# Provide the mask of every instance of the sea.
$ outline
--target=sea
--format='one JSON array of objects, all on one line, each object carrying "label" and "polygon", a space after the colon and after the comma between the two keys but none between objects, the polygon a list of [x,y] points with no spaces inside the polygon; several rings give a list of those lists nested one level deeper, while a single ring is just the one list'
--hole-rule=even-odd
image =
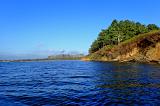
[{"label": "sea", "polygon": [[75,60],[50,60],[52,61],[26,62],[0,62],[0,106],[156,106],[160,105],[160,64],[135,63],[129,63],[107,62],[94,62]]}]

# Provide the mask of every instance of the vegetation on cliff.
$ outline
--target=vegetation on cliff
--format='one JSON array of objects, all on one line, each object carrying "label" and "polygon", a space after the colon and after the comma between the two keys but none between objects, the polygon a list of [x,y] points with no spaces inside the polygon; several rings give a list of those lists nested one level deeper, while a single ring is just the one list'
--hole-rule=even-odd
[{"label": "vegetation on cliff", "polygon": [[141,24],[141,23],[128,20],[116,21],[118,20],[113,20],[111,24],[107,29],[103,29],[99,34],[97,39],[93,42],[89,50],[89,53],[93,53],[97,51],[105,46],[112,47],[112,46],[120,44],[120,43],[125,41],[138,35],[141,34],[149,32],[153,30],[158,30],[159,28],[158,26],[154,24],[150,24],[146,26],[146,25]]},{"label": "vegetation on cliff", "polygon": [[86,60],[91,60],[110,61],[159,61],[160,59],[160,53],[157,51],[160,51],[160,31],[158,26],[154,24],[150,24],[146,26],[142,24],[127,20],[123,21],[120,21],[114,20],[110,26],[106,30],[102,30],[99,35],[97,39],[94,41],[89,50],[89,54],[90,53],[86,58]]}]

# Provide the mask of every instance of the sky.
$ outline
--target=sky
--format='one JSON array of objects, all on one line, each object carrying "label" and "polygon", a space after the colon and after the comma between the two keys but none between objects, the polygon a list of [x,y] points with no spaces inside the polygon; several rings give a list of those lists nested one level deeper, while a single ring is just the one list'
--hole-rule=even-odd
[{"label": "sky", "polygon": [[77,53],[82,53],[87,54],[89,48],[91,44],[97,37],[99,32],[103,29],[107,28],[111,23],[113,19],[123,20],[127,19],[140,22],[144,24],[148,24],[152,23],[156,24],[160,27],[160,10],[159,3],[160,5],[160,0],[0,0],[0,59],[7,59],[30,58],[41,58],[46,57],[49,55],[61,53],[62,51],[68,53],[72,52]]}]

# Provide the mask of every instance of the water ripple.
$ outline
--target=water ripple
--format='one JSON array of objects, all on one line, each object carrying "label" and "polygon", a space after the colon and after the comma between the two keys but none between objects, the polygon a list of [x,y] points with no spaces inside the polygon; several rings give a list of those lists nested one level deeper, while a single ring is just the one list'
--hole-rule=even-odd
[{"label": "water ripple", "polygon": [[92,106],[125,105],[150,105],[152,106],[160,104],[160,66],[158,65],[143,64],[133,63],[127,63],[97,62],[90,62],[76,61],[57,61],[35,62],[20,62],[10,63],[8,62],[4,63],[0,63],[0,102],[1,106],[89,106],[94,105]]}]

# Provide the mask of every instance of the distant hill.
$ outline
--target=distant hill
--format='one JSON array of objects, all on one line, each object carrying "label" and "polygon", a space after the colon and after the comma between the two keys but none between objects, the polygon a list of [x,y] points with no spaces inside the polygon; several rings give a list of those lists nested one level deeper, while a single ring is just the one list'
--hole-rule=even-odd
[{"label": "distant hill", "polygon": [[59,55],[54,55],[48,56],[48,59],[51,60],[77,60],[82,58],[83,57],[85,56],[82,54],[57,54]]}]

